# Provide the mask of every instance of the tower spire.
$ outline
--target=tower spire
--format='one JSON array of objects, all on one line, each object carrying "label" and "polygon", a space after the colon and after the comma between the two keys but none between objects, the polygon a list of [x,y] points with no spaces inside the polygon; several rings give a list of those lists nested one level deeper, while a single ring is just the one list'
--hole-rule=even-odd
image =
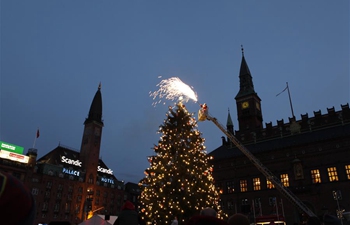
[{"label": "tower spire", "polygon": [[85,121],[84,124],[94,121],[100,123],[103,127],[102,114],[102,104],[101,87],[101,83],[99,83],[98,89],[95,95],[91,104],[88,116]]},{"label": "tower spire", "polygon": [[244,50],[243,45],[241,45],[242,57],[244,57]]}]

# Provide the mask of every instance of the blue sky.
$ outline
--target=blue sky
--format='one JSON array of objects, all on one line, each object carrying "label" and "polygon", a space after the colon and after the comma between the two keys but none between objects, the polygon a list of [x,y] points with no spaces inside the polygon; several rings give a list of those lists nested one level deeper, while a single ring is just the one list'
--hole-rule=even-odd
[{"label": "blue sky", "polygon": [[[99,83],[102,82],[103,116],[105,126],[102,134],[101,157],[119,179],[128,182],[137,182],[144,176],[143,171],[148,167],[147,156],[153,155],[152,146],[158,142],[159,136],[156,131],[165,118],[167,108],[172,102],[154,107],[149,92],[157,90],[160,75],[164,79],[176,76],[195,89],[200,103],[207,102],[211,114],[222,123],[226,123],[228,107],[230,109],[235,128],[238,129],[236,106],[234,98],[239,90],[239,68],[241,61],[241,45],[243,45],[247,62],[253,77],[255,90],[262,100],[263,123],[272,122],[274,126],[280,118],[287,121],[291,114],[287,92],[275,97],[283,89],[288,81],[295,115],[300,120],[300,114],[308,113],[312,117],[314,111],[320,110],[324,115],[333,105],[337,111],[350,100],[349,85],[349,1],[310,0],[282,1],[277,0],[257,1],[210,0],[177,1],[152,0],[148,1],[84,1],[80,0],[72,1],[17,1],[1,1],[1,9],[0,140],[22,146],[27,150],[33,146],[36,130],[40,127],[40,135],[35,146],[40,157],[57,147],[59,143],[74,149],[80,149],[84,121],[88,114],[90,105]],[[198,128],[206,139],[205,144],[209,152],[220,146],[222,133],[212,122],[199,122]],[[190,112],[198,112],[198,105],[188,101],[186,105]]]}]

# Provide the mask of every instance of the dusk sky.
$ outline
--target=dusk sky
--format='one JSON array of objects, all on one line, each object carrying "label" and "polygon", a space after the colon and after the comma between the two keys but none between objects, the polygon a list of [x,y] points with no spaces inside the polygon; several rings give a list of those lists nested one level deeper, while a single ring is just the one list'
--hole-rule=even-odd
[{"label": "dusk sky", "polygon": [[[104,126],[102,136],[100,157],[113,171],[117,179],[136,183],[144,177],[144,171],[149,165],[146,157],[154,154],[152,146],[159,141],[158,127],[162,124],[169,106],[175,102],[153,106],[149,92],[158,90],[156,86],[163,78],[178,77],[187,84],[193,87],[198,96],[199,103],[208,103],[210,114],[225,125],[229,107],[236,131],[238,127],[235,97],[239,90],[239,71],[242,55],[240,45],[244,45],[244,54],[252,75],[255,89],[262,101],[263,124],[271,122],[274,126],[282,118],[286,123],[292,115],[287,91],[276,97],[286,86],[288,81],[295,116],[299,120],[306,112],[311,118],[318,109],[324,114],[333,106],[337,112],[350,100],[349,84],[349,0],[297,0],[291,1],[269,0],[217,0],[170,1],[165,0],[129,1],[111,0],[97,1],[77,0],[73,1],[55,0],[29,1],[1,0],[1,9],[0,140],[24,147],[26,151],[33,146],[37,128],[41,131],[35,145],[39,158],[51,151],[60,144],[79,151],[86,117],[100,81],[102,97]],[[225,135],[210,121],[198,123],[198,129],[203,135],[208,153],[221,146],[221,136]],[[190,101],[185,105],[189,111],[197,114],[199,105]]]}]

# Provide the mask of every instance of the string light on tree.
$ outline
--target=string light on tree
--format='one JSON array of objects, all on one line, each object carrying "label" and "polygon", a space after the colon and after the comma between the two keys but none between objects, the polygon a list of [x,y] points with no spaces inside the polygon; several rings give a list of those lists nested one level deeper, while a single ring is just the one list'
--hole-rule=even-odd
[{"label": "string light on tree", "polygon": [[219,203],[219,194],[214,184],[214,180],[212,176],[213,169],[205,149],[204,142],[205,142],[197,128],[197,123],[193,113],[189,113],[183,103],[191,99],[196,102],[197,97],[194,91],[187,85],[177,78],[171,78],[162,81],[157,85],[160,89],[151,94],[154,100],[157,97],[178,101],[174,107],[169,107],[166,114],[166,118],[160,126],[158,132],[160,136],[158,144],[153,147],[155,155],[148,157],[150,167],[145,170],[145,178],[142,179],[139,184],[142,190],[140,197],[141,206],[140,210],[144,219],[150,224],[170,224],[172,219],[176,216],[179,220],[184,222],[204,208],[211,207],[217,210],[221,217],[222,213]]}]

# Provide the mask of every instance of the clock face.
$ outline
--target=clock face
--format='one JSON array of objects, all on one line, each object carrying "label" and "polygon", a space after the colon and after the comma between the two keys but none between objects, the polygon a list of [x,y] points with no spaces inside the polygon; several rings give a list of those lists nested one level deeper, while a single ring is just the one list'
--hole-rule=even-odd
[{"label": "clock face", "polygon": [[242,104],[242,108],[245,109],[249,107],[249,103],[247,102],[243,102]]}]

